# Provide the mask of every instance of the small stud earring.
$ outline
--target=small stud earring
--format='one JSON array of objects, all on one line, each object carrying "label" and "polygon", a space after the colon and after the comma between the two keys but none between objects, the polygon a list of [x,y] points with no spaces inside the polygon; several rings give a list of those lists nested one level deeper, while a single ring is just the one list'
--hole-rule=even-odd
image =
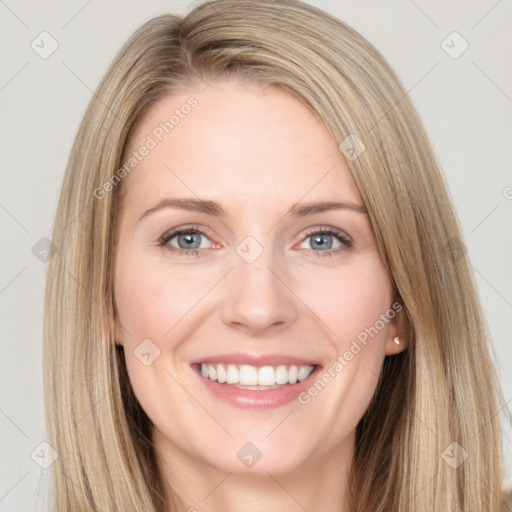
[{"label": "small stud earring", "polygon": [[395,344],[399,345],[400,343],[399,337],[398,336],[394,338],[393,341]]}]

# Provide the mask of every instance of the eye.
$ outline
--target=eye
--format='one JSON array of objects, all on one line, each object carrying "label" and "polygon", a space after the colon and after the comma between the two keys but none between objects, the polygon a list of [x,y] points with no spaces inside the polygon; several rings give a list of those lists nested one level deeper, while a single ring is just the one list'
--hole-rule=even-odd
[{"label": "eye", "polygon": [[[348,248],[352,247],[352,241],[342,232],[334,228],[320,227],[307,232],[306,235],[305,241],[310,240],[309,244],[316,256],[332,256],[341,252]],[[333,246],[337,242],[338,244],[334,249]]]},{"label": "eye", "polygon": [[170,251],[185,255],[199,255],[199,249],[204,249],[209,247],[204,244],[204,239],[208,239],[206,234],[200,229],[192,226],[188,226],[175,229],[169,233],[164,234],[160,240],[159,245],[163,246]]},{"label": "eye", "polygon": [[[212,246],[205,245],[205,240],[209,240],[208,236],[203,230],[198,227],[192,226],[185,226],[173,230],[163,235],[159,241],[159,245],[164,247],[169,250],[180,255],[193,256],[200,256],[203,250]],[[349,237],[341,231],[331,227],[319,227],[311,230],[306,233],[304,242],[310,239],[310,248],[305,248],[311,251],[317,256],[333,256],[353,246],[352,242]]]}]

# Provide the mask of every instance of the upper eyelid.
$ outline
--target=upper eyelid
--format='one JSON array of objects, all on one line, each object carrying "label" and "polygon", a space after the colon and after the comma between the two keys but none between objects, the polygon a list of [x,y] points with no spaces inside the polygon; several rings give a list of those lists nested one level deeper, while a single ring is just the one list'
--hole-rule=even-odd
[{"label": "upper eyelid", "polygon": [[209,232],[210,230],[201,226],[192,224],[190,226],[189,224],[170,229],[164,232],[164,233],[160,238],[162,239],[168,237],[172,237],[187,231],[196,231],[206,236],[209,236]]}]

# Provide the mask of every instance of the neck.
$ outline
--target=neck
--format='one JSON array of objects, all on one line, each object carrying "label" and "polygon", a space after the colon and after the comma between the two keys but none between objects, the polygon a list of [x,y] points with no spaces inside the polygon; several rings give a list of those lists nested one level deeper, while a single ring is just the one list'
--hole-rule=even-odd
[{"label": "neck", "polygon": [[288,472],[279,474],[265,471],[252,475],[221,471],[192,457],[167,441],[158,438],[158,434],[154,438],[159,469],[163,477],[168,511],[175,510],[170,503],[180,502],[179,510],[190,512],[260,512],[264,510],[268,512],[299,512],[319,510],[323,512],[349,512],[348,479],[353,453],[354,438],[347,439],[344,446],[312,461],[308,461]]}]

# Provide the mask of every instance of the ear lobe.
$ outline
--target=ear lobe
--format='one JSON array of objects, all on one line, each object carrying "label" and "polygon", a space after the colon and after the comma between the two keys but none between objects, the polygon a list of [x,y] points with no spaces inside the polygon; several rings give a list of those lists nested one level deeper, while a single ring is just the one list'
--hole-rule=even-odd
[{"label": "ear lobe", "polygon": [[385,354],[388,355],[395,355],[405,350],[408,346],[408,339],[405,337],[395,336],[389,338],[386,343],[386,347]]},{"label": "ear lobe", "polygon": [[395,355],[407,349],[409,345],[409,331],[407,327],[406,314],[402,308],[397,314],[390,324],[389,328],[388,337],[386,342],[385,353],[386,356],[391,355]]}]

